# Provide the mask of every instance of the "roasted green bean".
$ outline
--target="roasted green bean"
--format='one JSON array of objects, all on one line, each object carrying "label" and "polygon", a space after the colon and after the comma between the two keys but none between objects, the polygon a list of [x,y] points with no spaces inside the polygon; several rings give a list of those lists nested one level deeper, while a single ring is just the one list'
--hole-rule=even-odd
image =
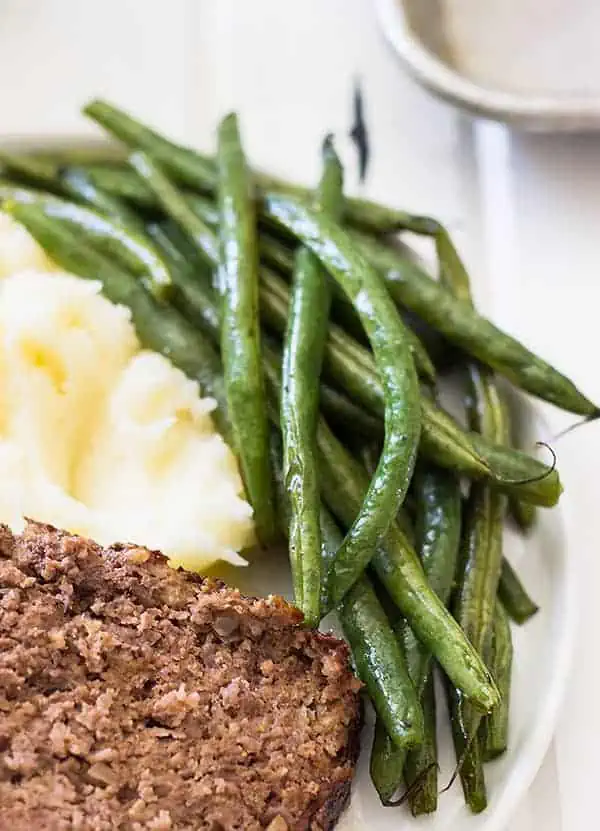
[{"label": "roasted green bean", "polygon": [[369,262],[385,276],[387,286],[393,297],[444,335],[447,339],[509,379],[517,386],[568,411],[591,417],[598,415],[598,407],[583,395],[572,382],[521,344],[474,311],[470,304],[455,298],[449,290],[432,279],[413,262],[384,244],[365,236],[354,235],[353,239]]},{"label": "roasted green bean", "polygon": [[3,176],[19,185],[30,186],[34,188],[40,188],[54,194],[63,195],[63,191],[58,176],[58,166],[51,161],[24,155],[13,154],[2,152],[0,156],[0,171]]},{"label": "roasted green bean", "polygon": [[[506,500],[502,495],[492,490],[488,484],[472,483],[465,519],[462,554],[453,601],[453,611],[462,628],[482,658],[488,659],[492,641],[493,621],[502,557],[502,539]],[[467,803],[473,811],[478,811],[480,804],[487,800],[484,773],[482,769],[482,742],[478,733],[482,715],[459,692],[450,694],[449,700],[458,769]],[[471,428],[498,444],[505,443],[509,437],[505,408],[495,379],[491,370],[471,361],[467,367],[470,385],[467,401],[467,413]],[[468,274],[448,235],[444,233],[438,236],[437,244],[442,279],[453,296],[468,307],[474,308]]]},{"label": "roasted green bean", "polygon": [[[550,506],[556,504],[562,491],[557,472],[525,453],[495,445],[475,433],[467,433],[447,414],[425,396],[421,396],[422,428],[420,450],[434,463],[474,478],[490,478],[498,488],[538,504]],[[382,416],[384,411],[384,394],[371,353],[334,324],[330,324],[324,359],[323,373],[332,381],[347,391],[349,395],[371,413]],[[278,275],[263,267],[261,274],[261,314],[268,327],[281,334],[288,314],[289,294],[286,284]]]},{"label": "roasted green bean", "polygon": [[438,803],[438,773],[437,750],[436,721],[436,705],[433,675],[430,672],[421,698],[424,720],[424,740],[421,746],[411,750],[407,753],[404,771],[410,806],[413,817],[436,812]]},{"label": "roasted green bean", "polygon": [[110,217],[132,228],[143,229],[143,223],[139,215],[122,199],[104,191],[95,184],[84,169],[71,166],[59,172],[60,181],[65,191],[76,201],[81,202]]},{"label": "roasted green bean", "polygon": [[[283,474],[289,490],[290,524],[288,536],[291,560],[301,572],[294,580],[302,586],[297,603],[303,612],[307,623],[316,627],[320,619],[321,557],[320,526],[320,493],[316,460],[315,436],[319,409],[319,381],[328,325],[331,294],[329,277],[313,253],[301,247],[296,256],[286,333],[283,346],[281,412],[281,428],[283,440]],[[324,169],[317,197],[317,206],[332,217],[339,217],[342,205],[342,169],[331,143],[328,139],[323,146]]]},{"label": "roasted green bean", "polygon": [[[379,578],[416,635],[435,656],[455,682],[484,711],[491,709],[497,700],[497,692],[484,665],[428,583],[416,553],[396,524],[392,523],[386,535],[374,551],[362,551],[360,560],[355,563],[356,580],[371,559]],[[317,432],[323,500],[345,527],[351,524],[363,498],[369,480],[362,466],[350,456],[321,419]],[[337,558],[331,567],[334,573],[337,566]],[[333,603],[336,599],[334,582]]]},{"label": "roasted green bean", "polygon": [[128,227],[119,220],[102,214],[90,208],[65,201],[51,195],[4,186],[0,188],[0,199],[16,203],[43,204],[46,215],[55,218],[78,233],[94,248],[109,259],[113,258],[123,267],[142,280],[148,289],[160,299],[167,295],[171,285],[171,276],[159,253],[145,234],[136,227]]},{"label": "roasted green bean", "polygon": [[[482,812],[487,806],[487,794],[484,776],[482,741],[478,734],[473,735],[466,729],[460,718],[451,718],[452,734],[465,800],[471,811],[476,814]],[[451,713],[460,712],[462,699],[456,688],[448,684],[448,695]]]},{"label": "roasted green bean", "polygon": [[[110,133],[132,148],[142,149],[165,167],[175,180],[193,189],[208,192],[214,191],[216,184],[216,168],[213,160],[194,151],[170,141],[120,109],[103,100],[94,100],[84,108],[84,112]],[[377,234],[383,234],[407,228],[417,233],[433,234],[439,224],[427,217],[418,217],[361,199],[346,198],[344,206],[344,220],[354,225]],[[310,200],[312,194],[306,189],[255,171],[254,179],[261,188],[281,191],[294,194],[298,197]]]},{"label": "roasted green bean", "polygon": [[[417,549],[428,583],[445,606],[448,602],[454,581],[460,537],[461,499],[459,483],[455,477],[445,471],[418,466],[413,481],[413,492],[416,499],[416,531]],[[373,781],[383,802],[387,802],[401,784],[405,762],[405,755],[387,743],[380,726],[372,753],[382,754],[386,760],[385,766],[378,760],[372,760],[371,767]],[[419,694],[423,695],[430,672],[431,652],[422,646],[406,623],[400,620],[396,628],[405,653],[410,676]],[[432,770],[428,778],[427,791],[431,786],[432,780],[437,779],[437,772]],[[405,773],[408,784],[413,781],[414,769]],[[423,708],[426,714],[427,708],[424,703]]]},{"label": "roasted green bean", "polygon": [[530,597],[518,576],[507,559],[503,560],[498,591],[499,597],[506,611],[513,620],[520,625],[524,623],[537,613],[539,609],[537,605]]},{"label": "roasted green bean", "polygon": [[397,512],[406,494],[415,462],[421,423],[418,379],[405,333],[405,327],[378,276],[355,252],[348,236],[328,217],[286,197],[269,197],[265,201],[268,215],[298,236],[299,240],[317,256],[323,265],[353,301],[371,344],[384,391],[385,405],[385,431],[383,449],[377,469],[337,556],[333,590],[339,600],[352,584],[355,560],[379,541]]},{"label": "roasted green bean", "polygon": [[500,691],[501,699],[499,705],[483,721],[481,727],[483,742],[483,754],[485,762],[494,759],[506,751],[508,744],[510,694],[513,652],[512,638],[508,616],[501,603],[497,601],[494,618],[490,668]]},{"label": "roasted green bean", "polygon": [[401,649],[368,578],[361,576],[344,598],[339,609],[340,620],[345,634],[350,644],[358,675],[365,684],[378,714],[395,744],[400,748],[411,748],[422,742],[424,733],[423,716],[417,695],[409,676]]},{"label": "roasted green bean", "polygon": [[222,119],[218,133],[218,191],[220,210],[220,255],[218,284],[221,297],[221,349],[229,414],[233,429],[234,445],[240,460],[242,475],[249,499],[253,507],[257,533],[262,543],[266,544],[276,537],[276,526],[268,454],[268,423],[261,361],[258,298],[258,249],[256,220],[250,181],[242,148],[236,116],[232,114]]},{"label": "roasted green bean", "polygon": [[[489,673],[453,619],[428,584],[417,555],[396,524],[392,522],[384,539],[375,552],[362,550],[360,562],[355,563],[355,583],[372,558],[388,592],[419,638],[433,654],[458,686],[485,712],[492,710],[498,699],[497,691]],[[368,485],[368,478],[362,465],[348,453],[321,418],[317,430],[323,502],[346,528],[351,524],[362,501]],[[277,401],[280,394],[279,358],[269,345],[265,343],[264,356],[264,367],[270,395]],[[329,570],[330,584],[330,609],[337,605],[334,575],[336,563],[336,557]]]}]

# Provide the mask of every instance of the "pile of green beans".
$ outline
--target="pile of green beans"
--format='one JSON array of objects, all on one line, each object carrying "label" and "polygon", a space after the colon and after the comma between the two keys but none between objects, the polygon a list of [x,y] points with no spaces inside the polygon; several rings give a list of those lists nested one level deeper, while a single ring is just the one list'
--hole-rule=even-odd
[{"label": "pile of green beans", "polygon": [[[219,124],[215,158],[176,144],[107,102],[93,101],[84,111],[127,148],[125,157],[102,158],[4,155],[0,157],[0,205],[30,232],[58,265],[82,277],[100,280],[106,297],[129,308],[142,344],[164,354],[216,400],[215,423],[237,455],[247,497],[253,507],[260,545],[268,547],[281,536],[288,541],[295,601],[310,627],[335,610],[350,647],[354,666],[376,711],[370,771],[383,805],[396,805],[404,787],[413,815],[438,809],[435,679],[439,673],[448,693],[458,769],[468,806],[475,812],[486,807],[484,764],[507,750],[512,656],[511,621],[523,625],[538,610],[502,550],[502,528],[508,507],[523,532],[533,525],[535,507],[555,506],[562,491],[557,469],[514,447],[500,380],[572,412],[594,419],[600,410],[562,374],[482,316],[473,307],[468,274],[446,229],[437,221],[343,195],[343,172],[330,137],[323,143],[321,180],[313,192],[250,169],[235,114]],[[470,385],[464,399],[466,429],[443,409],[437,398],[438,377],[447,369],[405,321],[412,315],[429,328]],[[432,279],[390,235],[400,229],[432,237],[439,262],[439,279]]]}]

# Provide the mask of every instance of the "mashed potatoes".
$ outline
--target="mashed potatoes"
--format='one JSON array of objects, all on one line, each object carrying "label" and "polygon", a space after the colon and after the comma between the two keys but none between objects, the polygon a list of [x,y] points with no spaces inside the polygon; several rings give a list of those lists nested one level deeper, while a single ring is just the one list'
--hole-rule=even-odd
[{"label": "mashed potatoes", "polygon": [[[127,311],[102,297],[99,284],[61,273],[47,274],[51,267],[33,241],[19,229],[19,244],[4,217],[0,228],[0,322],[0,520],[18,528],[24,515],[93,537],[104,544],[120,539],[159,548],[177,564],[200,570],[221,559],[238,565],[245,562],[237,552],[252,541],[251,509],[241,496],[242,488],[234,456],[213,427],[210,414],[215,402],[200,397],[199,387],[158,354],[141,350]],[[15,265],[21,270],[6,277],[7,267]],[[36,270],[23,270],[31,262]]]}]

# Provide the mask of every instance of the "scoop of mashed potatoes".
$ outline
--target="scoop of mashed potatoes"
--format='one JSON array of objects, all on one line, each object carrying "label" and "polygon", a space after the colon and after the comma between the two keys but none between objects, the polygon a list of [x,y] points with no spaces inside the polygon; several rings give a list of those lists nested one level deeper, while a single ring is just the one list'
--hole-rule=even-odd
[{"label": "scoop of mashed potatoes", "polygon": [[[0,520],[18,529],[25,515],[94,538],[106,545],[119,539],[160,549],[176,564],[201,571],[217,561],[245,564],[238,552],[253,541],[252,511],[245,498],[234,455],[214,429],[210,414],[215,402],[201,396],[198,386],[158,354],[141,349],[127,310],[102,297],[100,284],[51,270],[32,240],[22,236],[23,252],[10,247],[10,260],[22,269],[0,281]],[[0,275],[7,260],[4,229],[0,225]],[[30,252],[35,270],[23,270]]]}]

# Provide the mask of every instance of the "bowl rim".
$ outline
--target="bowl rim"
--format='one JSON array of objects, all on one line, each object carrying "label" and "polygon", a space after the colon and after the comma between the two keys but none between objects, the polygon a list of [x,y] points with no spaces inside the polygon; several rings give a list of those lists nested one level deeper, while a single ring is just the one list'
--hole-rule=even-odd
[{"label": "bowl rim", "polygon": [[384,36],[398,54],[411,74],[424,86],[443,99],[477,115],[505,122],[524,130],[547,132],[575,132],[600,130],[600,96],[523,95],[485,87],[472,81],[449,66],[427,48],[409,26],[404,7],[405,0],[375,0],[376,13]]}]

